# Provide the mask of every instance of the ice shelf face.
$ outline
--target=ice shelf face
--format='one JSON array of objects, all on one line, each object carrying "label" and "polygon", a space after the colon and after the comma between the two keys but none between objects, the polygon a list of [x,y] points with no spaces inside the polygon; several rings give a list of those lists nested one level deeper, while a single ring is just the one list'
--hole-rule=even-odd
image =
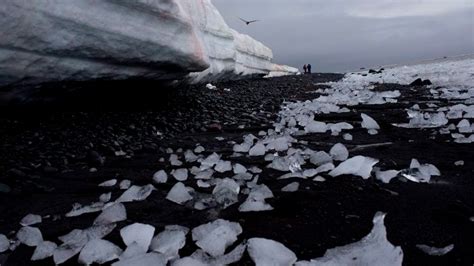
[{"label": "ice shelf face", "polygon": [[261,43],[228,27],[221,15],[209,0],[195,0],[189,1],[167,0],[96,1],[92,0],[77,0],[73,1],[53,0],[5,0],[0,7],[0,36],[0,86],[17,82],[36,83],[51,81],[100,79],[121,79],[142,77],[163,80],[185,79],[191,82],[234,78],[244,75],[267,75],[275,69],[284,69],[284,72],[297,73],[296,69],[286,67],[280,68],[271,63],[272,51]]}]

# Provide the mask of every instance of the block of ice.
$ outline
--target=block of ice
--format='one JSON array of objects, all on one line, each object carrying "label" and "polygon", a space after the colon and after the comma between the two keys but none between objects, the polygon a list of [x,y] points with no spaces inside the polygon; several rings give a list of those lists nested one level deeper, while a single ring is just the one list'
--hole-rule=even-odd
[{"label": "block of ice", "polygon": [[298,191],[299,187],[300,184],[297,182],[293,182],[280,189],[284,192],[294,192]]},{"label": "block of ice", "polygon": [[261,238],[252,238],[248,240],[248,246],[247,250],[250,256],[254,263],[258,266],[265,266],[269,265],[282,266],[291,266],[296,262],[297,258],[294,252],[289,249],[282,244],[273,240]]},{"label": "block of ice", "polygon": [[191,150],[186,150],[184,154],[185,160],[186,162],[191,163],[197,161],[199,157]]},{"label": "block of ice", "polygon": [[167,174],[164,170],[160,170],[160,171],[155,172],[153,176],[153,181],[158,184],[165,183],[166,183],[168,179],[168,175]]},{"label": "block of ice", "polygon": [[328,128],[328,126],[326,123],[317,121],[312,121],[306,125],[304,129],[306,133],[323,133],[327,132]]},{"label": "block of ice", "polygon": [[363,113],[361,115],[362,121],[363,119],[361,126],[366,129],[371,130],[379,130],[380,128],[379,124],[371,117]]},{"label": "block of ice", "polygon": [[206,169],[208,170],[200,171],[196,173],[194,178],[197,179],[207,179],[205,180],[211,179],[214,173],[214,170],[210,169]]},{"label": "block of ice", "polygon": [[8,238],[4,235],[2,234],[0,234],[0,253],[2,253],[8,250],[10,246],[10,242]]},{"label": "block of ice", "polygon": [[313,181],[319,182],[323,182],[327,180],[326,179],[320,176],[318,176],[314,178]]},{"label": "block of ice", "polygon": [[343,135],[343,139],[347,141],[352,141],[353,140],[353,136],[351,134],[347,133]]},{"label": "block of ice", "polygon": [[154,234],[155,229],[152,225],[138,223],[134,223],[125,227],[120,230],[120,234],[124,243],[128,246],[135,242],[143,249],[141,250],[148,251],[149,247]]},{"label": "block of ice", "polygon": [[265,155],[266,150],[265,145],[264,145],[261,143],[256,143],[249,151],[249,155],[252,156],[261,156]]},{"label": "block of ice", "polygon": [[131,181],[129,180],[122,180],[119,185],[119,188],[123,190],[129,189],[131,185]]},{"label": "block of ice", "polygon": [[42,222],[42,218],[40,215],[30,214],[29,214],[22,218],[21,222],[20,220],[20,225],[24,226],[28,226],[37,224]]},{"label": "block of ice", "polygon": [[200,168],[202,170],[206,170],[212,168],[220,161],[220,156],[218,155],[219,154],[213,153],[206,158],[202,160],[200,160],[201,165]]},{"label": "block of ice", "polygon": [[117,183],[117,179],[110,179],[112,180],[108,180],[103,182],[99,184],[99,186],[104,187],[108,187],[115,186]]},{"label": "block of ice", "polygon": [[339,143],[336,143],[330,150],[330,154],[335,161],[344,161],[348,159],[349,153],[347,149],[343,144]]},{"label": "block of ice", "polygon": [[274,157],[271,164],[270,164],[266,167],[271,168],[280,171],[285,172],[289,171],[290,166],[290,162],[284,157]]},{"label": "block of ice", "polygon": [[332,162],[332,157],[327,153],[323,151],[318,151],[320,152],[313,153],[310,158],[310,162],[315,165],[318,166],[328,163]]},{"label": "block of ice", "polygon": [[216,186],[214,188],[212,193],[217,203],[221,204],[225,208],[237,202],[238,202],[238,197],[240,190],[240,186],[237,182],[232,179],[228,178],[225,178],[217,182]]},{"label": "block of ice", "polygon": [[239,212],[250,212],[267,211],[274,210],[272,206],[265,202],[265,199],[270,198],[274,196],[271,190],[267,186],[262,184],[254,187],[252,189],[244,203],[239,206]]},{"label": "block of ice", "polygon": [[232,165],[230,161],[228,161],[220,160],[216,165],[214,168],[214,170],[220,173],[222,173],[227,172],[232,170]]},{"label": "block of ice", "polygon": [[247,168],[244,166],[238,163],[237,163],[233,165],[233,170],[234,174],[242,174],[247,172]]},{"label": "block of ice", "polygon": [[199,259],[191,257],[185,257],[180,259],[179,259],[172,262],[171,265],[172,266],[208,266],[211,265],[207,263],[202,261]]},{"label": "block of ice", "polygon": [[416,245],[416,247],[425,253],[432,256],[443,256],[452,251],[454,247],[454,244],[452,244],[445,247],[439,248],[426,245]]},{"label": "block of ice", "polygon": [[104,205],[104,203],[102,202],[98,202],[94,203],[90,204],[92,205],[83,206],[77,203],[73,205],[73,206],[72,210],[65,214],[66,217],[74,217],[79,216],[83,214],[96,212],[101,211]]},{"label": "block of ice", "polygon": [[375,174],[376,178],[384,183],[388,183],[400,173],[400,171],[394,170],[380,171],[382,170],[377,169],[375,172]]},{"label": "block of ice", "polygon": [[105,203],[109,202],[111,199],[112,194],[110,191],[109,193],[105,193],[101,194],[99,198],[100,202]]},{"label": "block of ice", "polygon": [[280,151],[284,151],[288,150],[289,147],[292,140],[292,138],[288,137],[280,137],[270,141],[267,145],[267,149],[270,150]]},{"label": "block of ice", "polygon": [[179,257],[178,253],[180,249],[184,247],[186,242],[186,235],[184,231],[180,230],[170,230],[166,229],[153,238],[151,243],[150,250],[161,253],[169,260],[174,259]]},{"label": "block of ice", "polygon": [[18,231],[16,235],[18,239],[21,243],[31,247],[35,247],[42,242],[43,242],[43,238],[40,230],[39,229],[34,227],[24,226]]},{"label": "block of ice", "polygon": [[122,221],[126,220],[127,216],[126,210],[125,206],[121,203],[115,203],[105,208],[104,209],[100,215],[94,220],[94,225],[105,225]]},{"label": "block of ice", "polygon": [[216,221],[201,225],[197,227],[192,230],[192,237],[195,242],[196,240],[196,245],[201,248],[209,254],[214,257],[223,255],[227,247],[231,245],[237,240],[237,236],[242,233],[242,228],[238,223],[226,221],[227,220],[218,219]]},{"label": "block of ice", "polygon": [[334,177],[347,174],[350,174],[362,177],[364,179],[368,179],[371,174],[373,166],[379,162],[378,160],[373,158],[361,156],[360,155],[351,158],[345,161],[340,164],[333,170],[328,174]]},{"label": "block of ice", "polygon": [[315,169],[307,169],[305,170],[304,170],[302,174],[303,174],[303,176],[307,178],[308,177],[312,177],[318,174],[319,172]]},{"label": "block of ice", "polygon": [[181,264],[186,261],[196,263],[198,264],[190,264],[190,266],[201,265],[208,265],[206,266],[213,265],[232,265],[232,264],[240,261],[246,249],[246,243],[241,243],[230,252],[226,254],[220,256],[214,257],[209,255],[201,249],[195,251],[187,260],[183,260],[178,264],[171,264],[174,265],[189,265],[187,264]]},{"label": "block of ice", "polygon": [[179,168],[181,169],[176,169],[172,170],[171,175],[178,181],[183,182],[181,181],[186,181],[188,177],[188,169],[184,168]]},{"label": "block of ice", "polygon": [[132,186],[123,193],[123,194],[115,201],[119,203],[122,202],[144,201],[152,192],[155,189],[153,185],[149,184],[149,185],[142,186],[138,186],[134,185]]},{"label": "block of ice", "polygon": [[194,150],[195,153],[199,154],[205,151],[205,148],[204,147],[199,145],[200,146],[197,146]]},{"label": "block of ice", "polygon": [[138,255],[127,259],[121,260],[112,264],[112,266],[166,266],[167,261],[164,255],[158,253],[152,252],[143,255],[143,254]]},{"label": "block of ice", "polygon": [[190,193],[190,191],[183,183],[179,182],[177,182],[168,193],[166,197],[166,199],[167,199],[178,204],[182,204],[193,199],[193,197]]},{"label": "block of ice", "polygon": [[117,259],[123,251],[119,247],[110,242],[106,240],[99,239],[95,239],[90,241],[84,246],[79,255],[78,262],[85,265],[90,265],[94,263],[103,264],[110,261]]},{"label": "block of ice", "polygon": [[135,242],[126,247],[125,251],[119,256],[119,260],[126,260],[140,255],[144,255],[147,253]]},{"label": "block of ice", "polygon": [[57,247],[57,244],[53,242],[48,241],[44,241],[37,245],[36,247],[31,258],[32,261],[42,260],[50,257],[54,255],[53,254]]},{"label": "block of ice", "polygon": [[326,163],[322,165],[317,168],[316,169],[317,174],[327,172],[333,170],[335,168],[334,164],[330,162],[331,163]]},{"label": "block of ice", "polygon": [[184,163],[181,162],[176,154],[171,154],[169,158],[169,161],[172,166],[180,166]]},{"label": "block of ice", "polygon": [[431,179],[431,176],[439,176],[442,174],[441,173],[437,167],[431,164],[420,164],[417,159],[412,159],[410,166],[410,169],[405,170],[402,172],[402,176],[403,176],[409,180],[418,183],[429,183]]},{"label": "block of ice", "polygon": [[343,246],[327,250],[324,256],[320,258],[312,260],[306,264],[309,265],[326,266],[341,265],[373,265],[398,266],[402,265],[403,259],[403,252],[401,248],[393,245],[387,240],[387,235],[384,220],[385,214],[381,213],[377,213],[372,221],[374,225],[372,231],[360,241]]}]

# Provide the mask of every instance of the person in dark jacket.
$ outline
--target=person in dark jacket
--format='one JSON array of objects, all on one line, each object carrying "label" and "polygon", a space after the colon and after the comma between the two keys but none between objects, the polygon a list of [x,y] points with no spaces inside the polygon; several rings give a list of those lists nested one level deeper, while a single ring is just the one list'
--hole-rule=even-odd
[{"label": "person in dark jacket", "polygon": [[306,63],[303,67],[304,73],[305,75],[307,72],[307,67]]},{"label": "person in dark jacket", "polygon": [[307,73],[310,74],[311,74],[311,68],[312,68],[311,64],[308,64],[307,67]]}]

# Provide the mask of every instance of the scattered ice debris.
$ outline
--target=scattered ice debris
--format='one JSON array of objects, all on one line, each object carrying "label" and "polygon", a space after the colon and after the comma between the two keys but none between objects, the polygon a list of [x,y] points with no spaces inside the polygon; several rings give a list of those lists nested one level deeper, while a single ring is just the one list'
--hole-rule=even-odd
[{"label": "scattered ice debris", "polygon": [[327,250],[324,256],[320,258],[311,260],[310,262],[300,262],[295,265],[316,265],[320,266],[345,265],[380,265],[389,266],[394,265],[398,266],[402,265],[403,259],[403,252],[401,248],[393,246],[387,239],[386,229],[384,223],[385,214],[379,212],[375,216],[373,220],[374,225],[372,231],[360,241],[343,246]]},{"label": "scattered ice debris", "polygon": [[100,202],[105,203],[109,202],[111,199],[112,194],[110,191],[109,193],[105,193],[101,194],[99,198]]},{"label": "scattered ice debris", "polygon": [[232,165],[230,161],[228,161],[220,160],[216,165],[214,168],[214,170],[220,173],[224,173],[232,170]]},{"label": "scattered ice debris", "polygon": [[42,217],[39,215],[32,214],[28,214],[20,221],[20,225],[25,226],[29,226],[41,223],[42,221]]},{"label": "scattered ice debris", "polygon": [[83,214],[96,212],[101,211],[104,205],[104,203],[102,202],[95,202],[90,205],[82,206],[81,204],[77,203],[74,204],[72,208],[73,209],[64,215],[67,217],[74,217],[79,216]]},{"label": "scattered ice debris", "polygon": [[141,254],[127,259],[121,260],[112,264],[112,266],[166,266],[167,261],[164,255],[158,253],[152,252],[151,253]]},{"label": "scattered ice debris", "polygon": [[103,264],[110,261],[117,259],[123,251],[119,247],[110,242],[106,240],[99,239],[95,239],[88,242],[81,251],[78,260],[79,263],[86,265],[90,265],[94,263]]},{"label": "scattered ice debris", "polygon": [[103,182],[98,185],[101,187],[111,187],[116,185],[117,183],[117,179],[110,179],[112,180],[108,180]]},{"label": "scattered ice debris", "polygon": [[152,225],[138,223],[134,223],[125,227],[120,230],[120,234],[124,243],[128,246],[133,243],[137,243],[139,247],[141,247],[143,251],[148,251],[150,244],[154,234],[155,229]]},{"label": "scattered ice debris", "polygon": [[247,168],[244,166],[238,163],[237,163],[233,165],[233,170],[234,174],[242,174],[247,172]]},{"label": "scattered ice debris", "polygon": [[152,185],[151,184],[143,186],[138,186],[134,185],[132,186],[121,195],[116,201],[117,202],[125,202],[142,201],[146,199],[152,192],[156,188]]},{"label": "scattered ice debris", "polygon": [[378,133],[378,130],[380,130],[380,127],[376,121],[371,117],[363,113],[361,115],[362,120],[363,118],[362,124],[361,124],[363,128],[367,129],[369,134],[372,135],[374,135]]},{"label": "scattered ice debris", "polygon": [[238,223],[226,221],[227,220],[218,219],[216,221],[201,225],[197,227],[192,230],[192,237],[195,242],[196,240],[196,245],[201,248],[206,252],[214,257],[223,255],[227,247],[231,245],[237,240],[237,236],[242,233],[242,228]]},{"label": "scattered ice debris", "polygon": [[462,160],[458,161],[457,161],[453,164],[456,166],[463,166],[464,165],[464,161]]},{"label": "scattered ice debris", "polygon": [[167,199],[178,204],[184,204],[184,203],[193,199],[193,197],[190,193],[190,189],[186,187],[183,183],[179,182],[177,182],[168,193],[166,197],[166,199]]},{"label": "scattered ice debris", "polygon": [[8,250],[10,246],[10,242],[8,238],[4,235],[2,234],[0,234],[0,253],[2,253]]},{"label": "scattered ice debris", "polygon": [[119,185],[119,187],[121,190],[125,190],[130,188],[131,185],[131,181],[129,180],[122,180]]},{"label": "scattered ice debris", "polygon": [[26,226],[24,226],[18,231],[16,235],[18,239],[21,243],[31,247],[35,247],[41,243],[43,242],[43,238],[41,232],[38,228]]},{"label": "scattered ice debris", "polygon": [[160,171],[155,172],[153,176],[153,181],[158,184],[165,183],[166,183],[168,179],[168,175],[167,174],[164,170],[160,170]]},{"label": "scattered ice debris", "polygon": [[344,161],[348,159],[349,153],[347,149],[343,144],[339,143],[337,143],[332,147],[330,151],[330,155],[331,155],[333,160],[338,161]]},{"label": "scattered ice debris", "polygon": [[281,189],[282,192],[294,192],[298,191],[299,187],[300,184],[297,182],[292,182]]},{"label": "scattered ice debris", "polygon": [[57,247],[57,244],[53,242],[49,241],[44,241],[37,245],[31,258],[32,261],[36,261],[41,260],[48,258],[52,256]]},{"label": "scattered ice debris", "polygon": [[381,171],[379,168],[374,168],[375,170],[375,174],[376,178],[384,183],[388,183],[400,173],[400,171],[394,170]]},{"label": "scattered ice debris", "polygon": [[179,250],[185,246],[186,240],[186,235],[189,229],[185,228],[184,229],[177,227],[171,228],[173,227],[168,227],[152,239],[150,250],[153,251],[158,252],[166,256],[168,260],[174,259],[179,257]]},{"label": "scattered ice debris", "polygon": [[431,256],[441,256],[445,255],[453,250],[454,246],[453,244],[452,244],[442,248],[433,247],[425,245],[416,245],[416,247],[425,253]]},{"label": "scattered ice debris", "polygon": [[127,216],[126,210],[125,206],[121,203],[115,203],[105,208],[104,209],[100,215],[94,220],[94,225],[105,225],[114,223],[126,220]]},{"label": "scattered ice debris", "polygon": [[254,187],[250,192],[247,198],[244,203],[239,206],[239,212],[250,212],[267,211],[274,210],[272,206],[265,202],[265,198],[266,199],[275,197],[274,196],[271,190],[267,186],[262,184]]},{"label": "scattered ice debris", "polygon": [[240,191],[240,187],[238,183],[232,179],[228,178],[224,178],[224,179],[218,181],[212,192],[214,198],[215,198],[216,202],[224,206],[223,207],[223,208],[227,208],[229,206],[238,202],[238,196]]},{"label": "scattered ice debris", "polygon": [[265,146],[261,143],[256,143],[249,151],[249,155],[252,156],[261,156],[265,155],[266,150]]},{"label": "scattered ice debris", "polygon": [[395,126],[405,128],[435,128],[443,126],[448,124],[449,120],[445,116],[444,112],[432,113],[425,113],[417,111],[408,112],[408,117],[409,115],[410,120],[408,124],[392,124]]},{"label": "scattered ice debris", "polygon": [[333,170],[328,174],[334,177],[347,174],[350,174],[362,177],[364,179],[368,179],[371,174],[373,166],[378,163],[378,160],[373,158],[361,156],[360,155],[351,158],[345,161],[340,164]]},{"label": "scattered ice debris", "polygon": [[186,181],[188,178],[188,169],[184,168],[182,168],[178,169],[172,170],[171,175],[178,181],[183,182],[181,181]]},{"label": "scattered ice debris", "polygon": [[282,244],[273,240],[261,238],[252,238],[248,240],[248,246],[247,250],[249,254],[255,265],[260,266],[267,266],[271,265],[280,266],[290,266],[294,264],[297,260],[295,253],[286,247]]},{"label": "scattered ice debris", "polygon": [[437,167],[431,164],[425,164],[421,165],[416,159],[412,159],[409,169],[402,171],[402,176],[409,180],[413,182],[420,183],[429,183],[431,179],[432,176],[439,176],[442,174],[441,173]]}]

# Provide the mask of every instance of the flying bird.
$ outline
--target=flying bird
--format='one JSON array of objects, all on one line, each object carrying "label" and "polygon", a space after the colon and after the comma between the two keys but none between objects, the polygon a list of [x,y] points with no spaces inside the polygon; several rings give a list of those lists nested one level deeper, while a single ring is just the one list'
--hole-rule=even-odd
[{"label": "flying bird", "polygon": [[239,19],[245,23],[247,24],[245,25],[248,25],[255,22],[258,22],[260,20],[254,20],[248,21],[243,19],[239,17]]}]

